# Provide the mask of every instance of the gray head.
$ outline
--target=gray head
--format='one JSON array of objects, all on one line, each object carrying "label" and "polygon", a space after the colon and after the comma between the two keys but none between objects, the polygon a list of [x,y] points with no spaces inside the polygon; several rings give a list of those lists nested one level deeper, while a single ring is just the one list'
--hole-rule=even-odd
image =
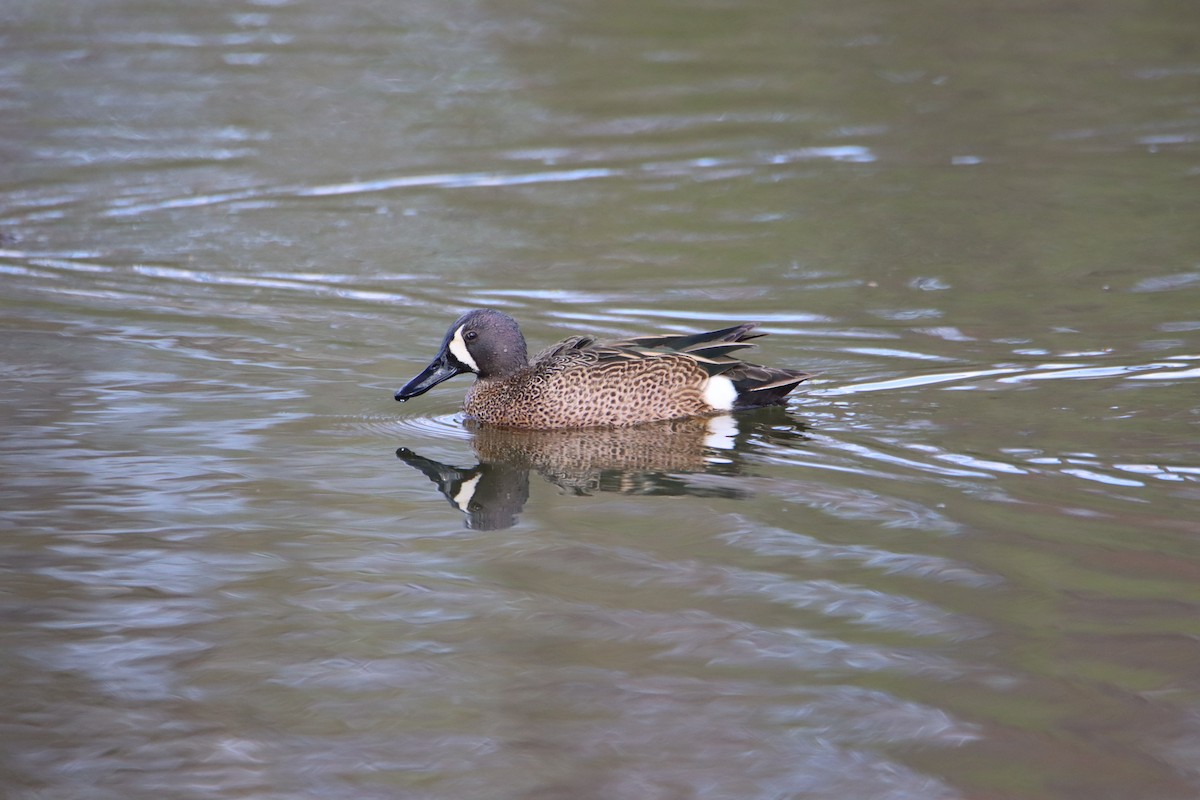
[{"label": "gray head", "polygon": [[472,372],[484,379],[506,378],[528,366],[526,343],[515,320],[503,312],[491,309],[475,309],[465,314],[451,325],[444,338],[438,354],[422,372],[395,394],[396,400],[403,401],[420,395],[442,382],[461,373]]}]

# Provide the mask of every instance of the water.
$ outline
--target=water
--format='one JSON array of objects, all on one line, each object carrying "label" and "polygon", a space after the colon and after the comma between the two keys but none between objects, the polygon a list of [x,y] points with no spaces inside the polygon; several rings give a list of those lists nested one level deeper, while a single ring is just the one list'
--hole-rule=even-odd
[{"label": "water", "polygon": [[[1200,449],[1196,448],[1200,367],[1200,74],[1194,2],[1015,8],[986,4],[603,3],[145,2],[39,0],[0,7],[0,316],[1,726],[0,793],[12,798],[921,798],[1193,798],[1200,795]],[[480,304],[512,312],[535,348],[579,330],[612,336],[763,322],[759,361],[820,373],[786,408],[738,416],[714,430],[681,423],[625,434],[506,434],[470,426],[459,414],[464,378],[400,407],[391,394],[426,363],[455,315]]]}]

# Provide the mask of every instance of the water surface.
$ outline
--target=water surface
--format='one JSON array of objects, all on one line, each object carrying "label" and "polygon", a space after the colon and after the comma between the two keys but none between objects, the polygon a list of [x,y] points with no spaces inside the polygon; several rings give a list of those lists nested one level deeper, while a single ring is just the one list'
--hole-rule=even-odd
[{"label": "water surface", "polygon": [[[581,798],[1178,799],[1200,796],[1200,449],[1196,448],[1200,382],[1200,11],[1189,1],[1017,7],[991,3],[625,3],[149,2],[40,0],[1,8],[0,125],[0,489],[2,794],[15,798]],[[449,321],[480,304],[518,316],[534,349],[578,331],[615,336],[761,322],[759,361],[820,373],[786,408],[738,416],[715,431],[682,423],[636,433],[516,436],[477,429],[458,414],[465,378],[400,407],[391,395],[433,355]]]}]

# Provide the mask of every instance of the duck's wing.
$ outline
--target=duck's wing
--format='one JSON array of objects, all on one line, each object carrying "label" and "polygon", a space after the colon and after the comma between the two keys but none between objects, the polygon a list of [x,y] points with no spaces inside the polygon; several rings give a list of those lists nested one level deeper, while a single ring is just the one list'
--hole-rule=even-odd
[{"label": "duck's wing", "polygon": [[736,345],[741,342],[766,335],[762,333],[753,333],[758,323],[744,323],[724,329],[693,334],[665,334],[630,338],[614,344],[685,353],[698,351],[717,346],[731,347],[738,349],[754,345]]},{"label": "duck's wing", "polygon": [[709,376],[722,375],[732,381],[738,393],[737,407],[765,405],[781,402],[800,383],[813,376],[810,372],[762,366],[744,361],[732,355],[736,351],[756,346],[746,340],[762,337],[765,333],[755,332],[756,323],[746,323],[724,329],[688,335],[663,335],[631,338],[619,345],[659,353],[676,353],[692,358]]},{"label": "duck's wing", "polygon": [[807,372],[756,365],[736,358],[731,354],[756,345],[746,341],[766,334],[753,332],[757,324],[746,323],[719,330],[682,335],[670,334],[636,337],[602,344],[594,336],[582,335],[572,336],[545,349],[532,360],[531,364],[558,367],[584,365],[600,367],[613,363],[664,358],[683,358],[699,367],[709,376],[723,375],[732,381],[738,393],[737,406],[757,406],[780,402],[800,383],[812,376]]},{"label": "duck's wing", "polygon": [[533,361],[585,352],[609,355],[616,358],[672,353],[690,354],[702,357],[720,357],[738,350],[755,346],[746,342],[750,339],[758,338],[766,334],[752,332],[757,323],[745,323],[720,330],[689,334],[668,334],[643,336],[602,343],[593,335],[574,335],[552,345],[536,355]]},{"label": "duck's wing", "polygon": [[[684,337],[649,337],[611,342],[600,342],[593,336],[579,335],[567,338],[541,351],[531,360],[531,364],[588,364],[597,366],[611,363],[671,357],[682,357],[700,364],[716,367],[732,366],[741,362],[728,354],[754,345],[749,344]],[[723,369],[716,369],[712,374],[718,374]]]}]

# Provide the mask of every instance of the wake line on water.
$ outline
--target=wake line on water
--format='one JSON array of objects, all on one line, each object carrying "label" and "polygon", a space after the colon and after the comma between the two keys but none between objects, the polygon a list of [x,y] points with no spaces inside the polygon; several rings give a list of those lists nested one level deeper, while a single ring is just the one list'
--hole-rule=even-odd
[{"label": "wake line on water", "polygon": [[240,202],[369,194],[407,188],[489,188],[535,184],[592,180],[636,174],[689,174],[733,167],[747,170],[813,160],[828,160],[850,163],[870,163],[877,159],[869,149],[857,146],[801,148],[787,152],[760,154],[743,159],[731,159],[704,157],[675,162],[646,163],[636,167],[581,167],[520,172],[454,172],[423,175],[407,175],[306,186],[261,187],[168,198],[153,201],[115,200],[110,208],[101,214],[106,217],[124,217],[164,210],[202,207]]}]

